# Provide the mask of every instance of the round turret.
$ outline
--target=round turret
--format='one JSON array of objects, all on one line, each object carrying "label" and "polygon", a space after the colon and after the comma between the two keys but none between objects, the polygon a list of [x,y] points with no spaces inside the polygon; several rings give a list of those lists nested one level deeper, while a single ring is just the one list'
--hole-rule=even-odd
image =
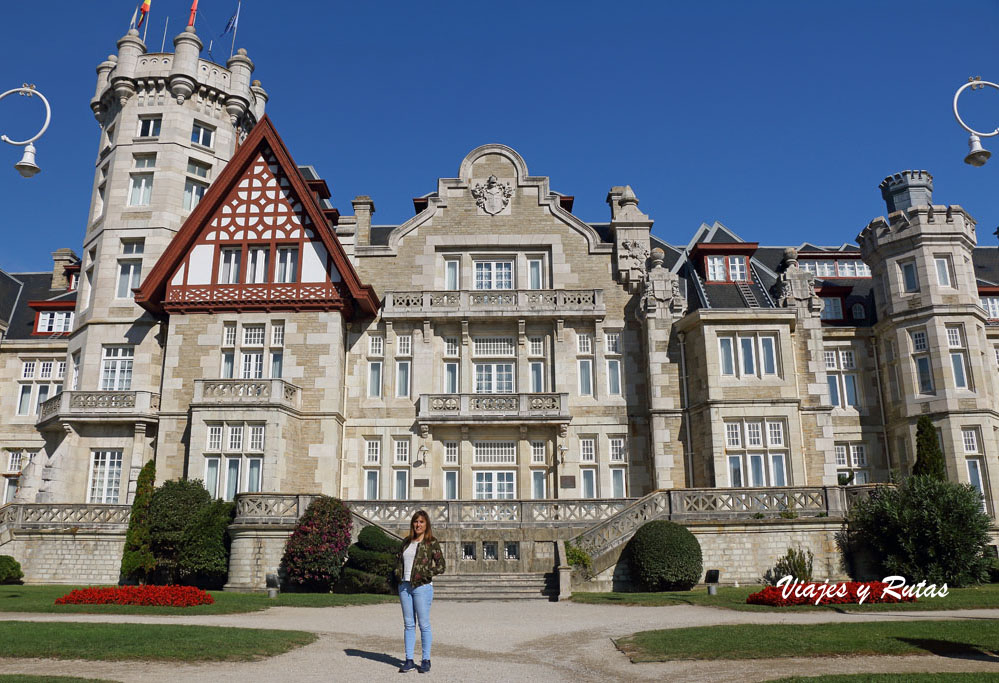
[{"label": "round turret", "polygon": [[101,104],[102,95],[108,86],[110,75],[117,63],[118,59],[116,55],[109,55],[105,61],[98,65],[96,70],[97,74],[97,84],[95,94],[90,103],[91,108],[98,119],[103,112],[103,108]]},{"label": "round turret", "polygon": [[254,96],[253,105],[253,109],[254,117],[258,120],[263,118],[266,104],[269,98],[268,94],[261,85],[260,80],[254,80],[250,89]]},{"label": "round turret", "polygon": [[225,107],[233,125],[246,113],[252,96],[250,90],[250,79],[255,66],[248,56],[245,49],[241,48],[229,59],[226,65],[231,72],[231,91],[226,100]]},{"label": "round turret", "polygon": [[197,86],[198,62],[203,44],[196,34],[193,26],[189,26],[174,39],[175,53],[170,75],[169,86],[171,92],[180,105],[194,93]]},{"label": "round turret", "polygon": [[134,81],[139,57],[146,52],[146,46],[140,38],[137,29],[130,29],[126,35],[117,42],[118,52],[117,64],[114,69],[111,78],[111,85],[116,96],[122,104],[136,92]]}]

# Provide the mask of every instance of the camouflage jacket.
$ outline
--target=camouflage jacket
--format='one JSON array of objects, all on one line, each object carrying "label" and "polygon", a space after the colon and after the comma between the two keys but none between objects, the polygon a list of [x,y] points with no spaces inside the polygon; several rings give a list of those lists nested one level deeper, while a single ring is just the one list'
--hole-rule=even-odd
[{"label": "camouflage jacket", "polygon": [[[445,571],[445,562],[442,550],[439,542],[435,540],[429,544],[422,542],[418,544],[411,573],[410,582],[412,588],[416,588],[432,581],[433,577]],[[403,554],[404,546],[397,554],[394,576],[397,584],[403,582],[404,572],[404,565]]]}]

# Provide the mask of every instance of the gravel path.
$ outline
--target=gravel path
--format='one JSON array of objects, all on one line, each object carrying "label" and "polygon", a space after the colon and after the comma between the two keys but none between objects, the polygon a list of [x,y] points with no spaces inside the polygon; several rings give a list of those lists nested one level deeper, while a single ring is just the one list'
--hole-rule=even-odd
[{"label": "gravel path", "polygon": [[[434,642],[432,675],[440,681],[601,681],[614,680],[761,681],[785,675],[887,671],[903,672],[998,671],[999,658],[969,658],[932,656],[827,658],[735,661],[683,661],[634,665],[617,651],[610,639],[647,629],[749,623],[769,624],[941,619],[998,619],[999,609],[952,612],[849,613],[817,612],[772,613],[731,611],[697,606],[634,607],[535,602],[490,602],[472,603],[439,601],[433,606]],[[204,680],[240,683],[255,681],[367,681],[396,680],[402,644],[400,609],[395,604],[333,608],[275,608],[251,614],[191,616],[134,616],[0,613],[1,620],[190,624],[304,630],[319,633],[319,640],[310,646],[258,662],[222,663],[90,662],[85,661],[0,659],[0,673],[27,673],[97,677],[121,681],[166,682]]]}]

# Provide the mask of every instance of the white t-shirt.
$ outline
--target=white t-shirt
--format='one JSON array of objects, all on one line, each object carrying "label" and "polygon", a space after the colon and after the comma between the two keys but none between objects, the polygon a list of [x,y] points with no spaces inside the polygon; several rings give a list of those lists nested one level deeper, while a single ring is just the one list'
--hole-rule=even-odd
[{"label": "white t-shirt", "polygon": [[404,572],[403,581],[407,582],[411,580],[411,574],[418,545],[418,542],[411,542],[403,552],[404,568]]}]

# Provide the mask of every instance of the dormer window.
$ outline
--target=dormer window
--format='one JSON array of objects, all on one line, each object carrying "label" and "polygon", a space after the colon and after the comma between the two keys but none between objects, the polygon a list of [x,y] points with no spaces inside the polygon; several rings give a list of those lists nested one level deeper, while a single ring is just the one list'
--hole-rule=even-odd
[{"label": "dormer window", "polygon": [[740,282],[748,280],[747,256],[738,255],[728,255],[724,256],[710,255],[706,257],[707,281],[712,282]]}]

